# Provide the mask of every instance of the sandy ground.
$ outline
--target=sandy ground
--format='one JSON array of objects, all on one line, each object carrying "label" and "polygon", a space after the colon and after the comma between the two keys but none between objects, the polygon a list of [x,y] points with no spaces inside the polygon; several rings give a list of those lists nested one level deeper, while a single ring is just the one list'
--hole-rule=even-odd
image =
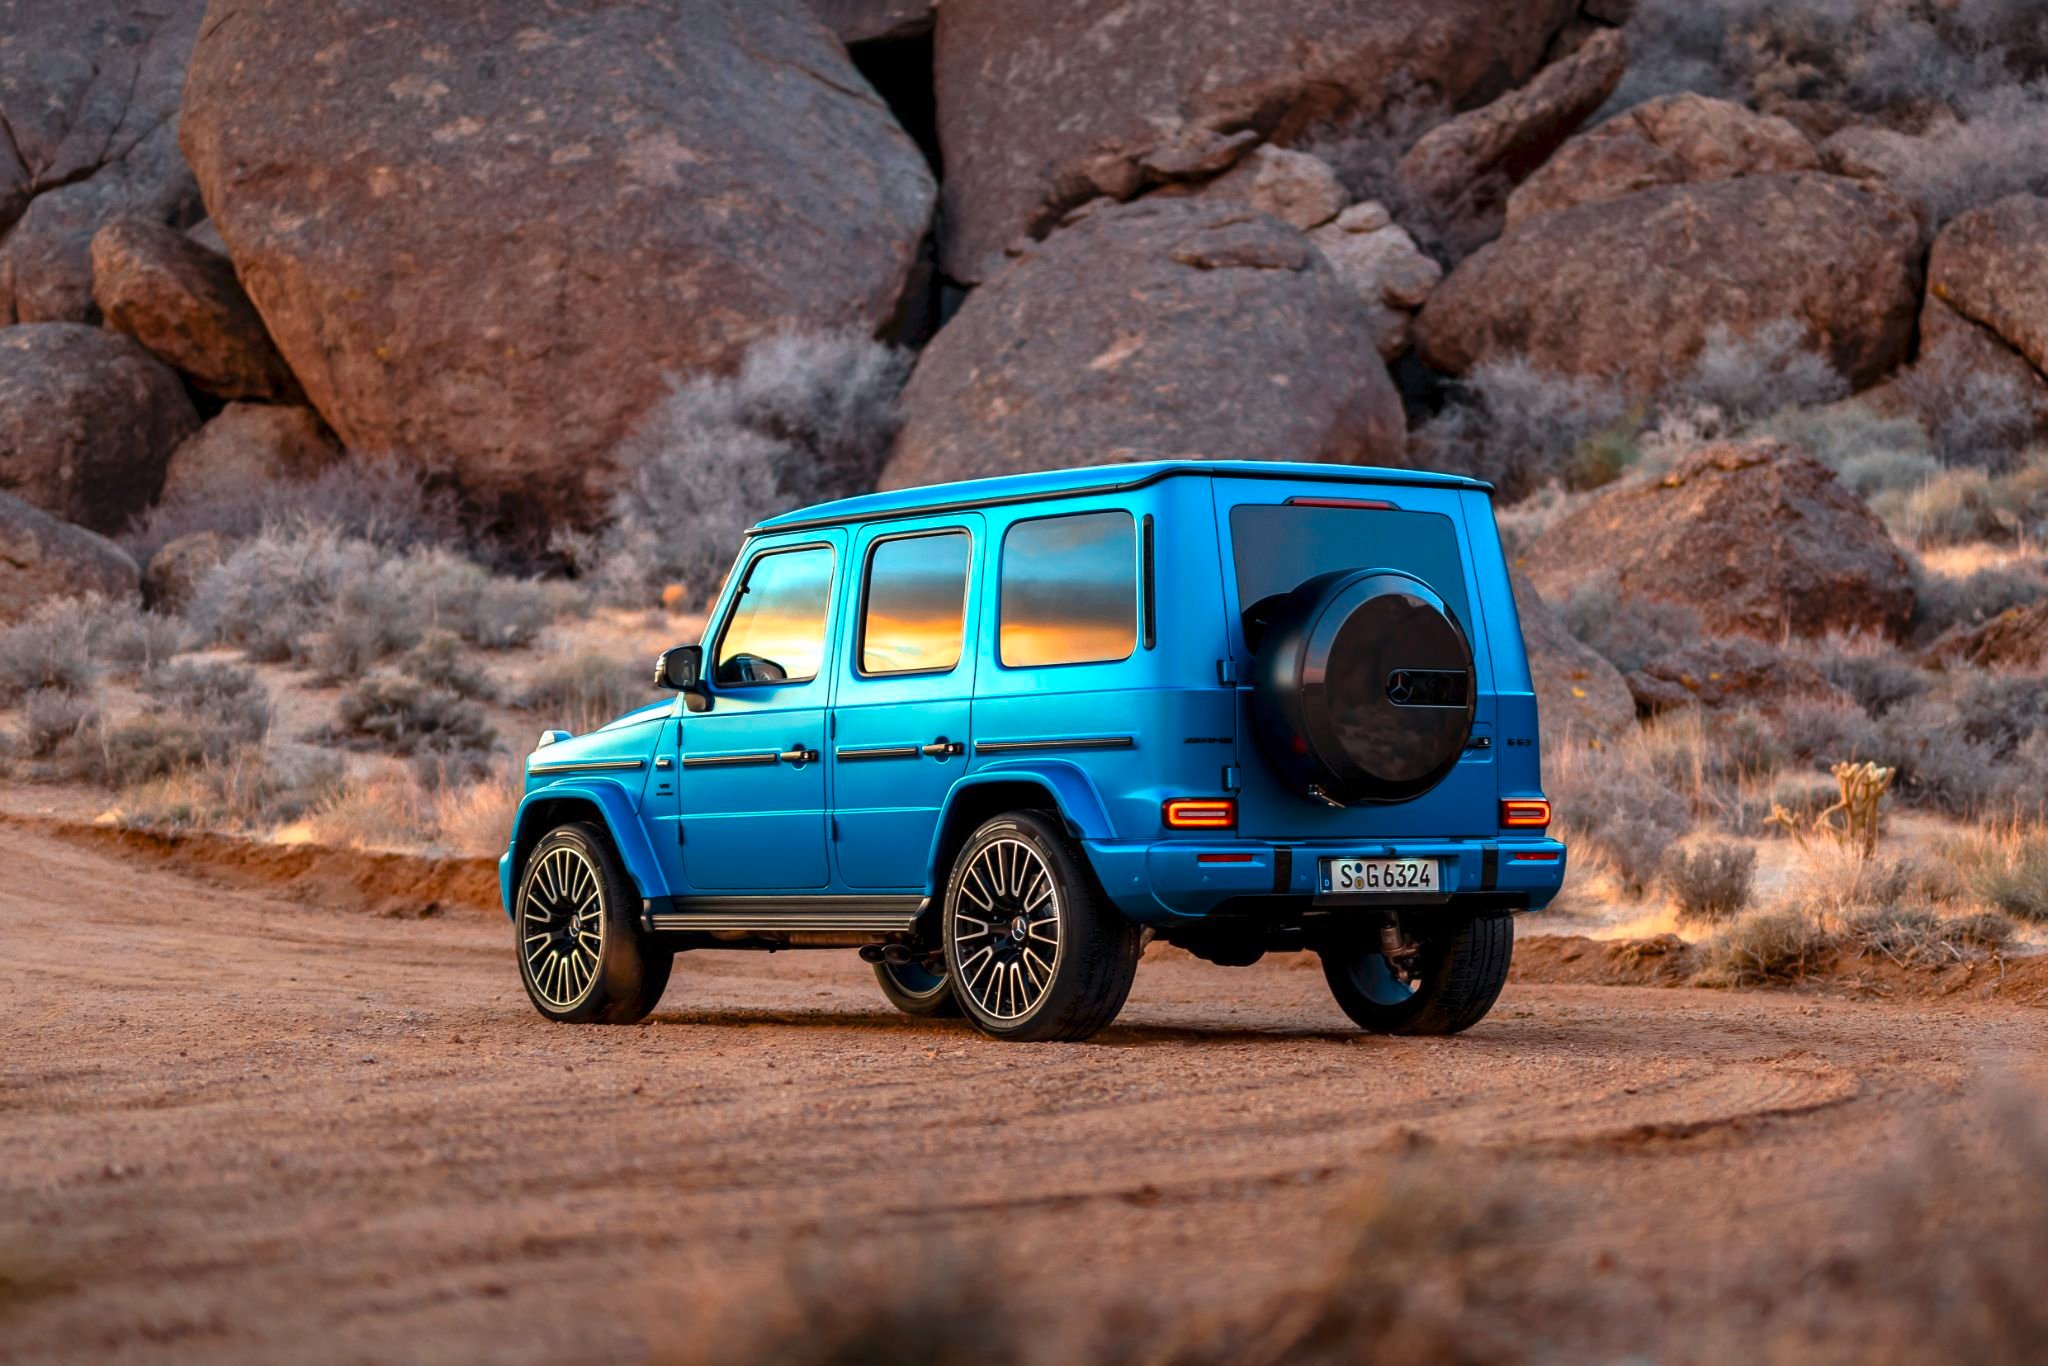
[{"label": "sandy ground", "polygon": [[1133,1297],[1158,1314],[1251,1304],[1326,1263],[1331,1215],[1361,1181],[1428,1138],[1467,1165],[1542,1189],[1549,1218],[1515,1232],[1580,1308],[1546,1327],[1551,1339],[1592,1358],[1712,1359],[1731,1336],[1810,1306],[1872,1180],[1943,1117],[2040,1066],[2048,1010],[1996,1001],[1898,1003],[1807,995],[1513,984],[1487,1022],[1459,1040],[1383,1040],[1350,1030],[1303,959],[1225,970],[1174,955],[1148,958],[1122,1021],[1092,1045],[998,1046],[962,1026],[895,1017],[851,953],[687,955],[658,1014],[641,1026],[612,1030],[547,1026],[523,1000],[502,921],[464,912],[415,920],[299,905],[16,826],[0,840],[0,1359],[509,1360],[641,1359],[701,1344],[703,1306],[769,1283],[787,1257],[859,1250],[914,1269],[923,1248],[972,1259],[1054,1335]]}]

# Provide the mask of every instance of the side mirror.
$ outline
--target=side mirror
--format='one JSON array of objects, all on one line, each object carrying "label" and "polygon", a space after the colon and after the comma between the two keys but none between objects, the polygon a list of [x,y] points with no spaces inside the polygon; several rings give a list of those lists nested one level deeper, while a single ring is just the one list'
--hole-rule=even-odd
[{"label": "side mirror", "polygon": [[701,645],[686,645],[672,648],[662,653],[656,661],[653,686],[678,691],[684,695],[686,707],[695,713],[710,709],[711,697],[703,682],[703,650]]}]

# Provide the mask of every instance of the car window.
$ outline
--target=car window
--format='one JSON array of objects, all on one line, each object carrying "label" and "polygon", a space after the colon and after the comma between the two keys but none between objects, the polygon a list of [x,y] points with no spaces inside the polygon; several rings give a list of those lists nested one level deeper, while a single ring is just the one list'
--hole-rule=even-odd
[{"label": "car window", "polygon": [[887,539],[876,543],[869,557],[860,636],[860,670],[867,675],[947,671],[956,666],[963,651],[965,603],[971,548],[970,537],[963,531]]},{"label": "car window", "polygon": [[1035,519],[1014,524],[1005,537],[1001,559],[999,657],[1005,666],[1020,667],[1125,660],[1136,644],[1137,586],[1135,529],[1129,513],[1111,510]]},{"label": "car window", "polygon": [[825,633],[834,557],[830,547],[817,546],[764,554],[751,564],[730,612],[716,654],[714,681],[726,685],[807,681],[816,677],[824,654]]}]

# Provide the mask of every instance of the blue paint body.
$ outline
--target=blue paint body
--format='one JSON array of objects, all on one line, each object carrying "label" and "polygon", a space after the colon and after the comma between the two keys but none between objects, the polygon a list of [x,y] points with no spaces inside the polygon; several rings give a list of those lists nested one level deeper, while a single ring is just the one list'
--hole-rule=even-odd
[{"label": "blue paint body", "polygon": [[[824,665],[812,681],[712,689],[711,709],[689,712],[680,697],[638,709],[598,730],[536,749],[500,879],[509,912],[522,859],[548,827],[569,818],[602,822],[648,907],[688,906],[693,898],[759,897],[764,906],[831,905],[823,898],[935,896],[966,830],[993,810],[1026,803],[1057,808],[1118,908],[1138,922],[1170,928],[1265,898],[1312,896],[1320,856],[1438,857],[1453,907],[1471,897],[1520,910],[1541,910],[1561,887],[1566,859],[1554,838],[1500,827],[1502,799],[1541,796],[1536,703],[1487,485],[1453,477],[1335,465],[1186,461],[1078,469],[867,495],[771,518],[750,533],[706,628],[708,654],[756,557],[795,546],[829,546],[834,566]],[[1303,799],[1263,757],[1249,715],[1252,653],[1244,640],[1231,511],[1295,498],[1386,499],[1403,511],[1440,514],[1456,529],[1452,585],[1438,585],[1472,644],[1478,688],[1473,747],[1436,788],[1405,804],[1335,808]],[[1022,520],[1100,509],[1119,509],[1153,530],[1147,620],[1149,641],[1118,662],[1006,667],[998,650],[999,570],[1006,531]],[[962,658],[948,671],[871,677],[858,668],[863,572],[877,539],[957,528],[972,541]],[[1229,797],[1239,803],[1235,830],[1168,831],[1161,805],[1171,797]],[[816,754],[810,761],[717,764],[761,751]],[[1202,853],[1250,855],[1248,862],[1199,862]],[[1375,546],[1360,545],[1357,567],[1377,567]],[[908,751],[851,761],[846,751]],[[1101,747],[1030,746],[1080,738]]]}]

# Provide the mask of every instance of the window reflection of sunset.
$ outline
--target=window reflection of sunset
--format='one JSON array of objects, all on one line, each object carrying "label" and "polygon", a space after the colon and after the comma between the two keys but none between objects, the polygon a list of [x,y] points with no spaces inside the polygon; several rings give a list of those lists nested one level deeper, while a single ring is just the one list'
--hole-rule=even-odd
[{"label": "window reflection of sunset", "polygon": [[964,599],[971,543],[965,534],[942,534],[884,541],[877,545],[870,562],[860,661],[862,672],[874,674],[945,670],[954,667],[961,657],[964,637]]},{"label": "window reflection of sunset", "polygon": [[1136,646],[1135,528],[1127,512],[1108,511],[1026,521],[1013,526],[1005,539],[1001,572],[1000,656],[1004,664],[1012,667],[1123,660]]},{"label": "window reflection of sunset", "polygon": [[832,571],[832,553],[825,548],[765,555],[749,569],[745,587],[735,603],[717,655],[717,678],[723,682],[735,681],[725,666],[740,654],[772,662],[781,667],[789,681],[801,681],[815,677],[822,662],[826,614]]}]

